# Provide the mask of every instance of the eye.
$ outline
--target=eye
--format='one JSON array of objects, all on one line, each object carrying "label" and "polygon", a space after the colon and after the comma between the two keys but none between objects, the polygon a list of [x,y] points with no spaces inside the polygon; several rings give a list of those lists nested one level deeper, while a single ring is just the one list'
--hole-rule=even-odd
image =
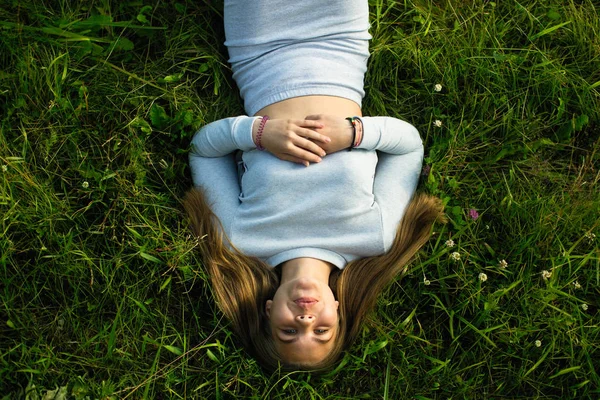
[{"label": "eye", "polygon": [[286,334],[291,335],[298,333],[296,329],[283,329],[282,331]]},{"label": "eye", "polygon": [[318,335],[320,335],[324,334],[328,332],[328,329],[317,329],[313,331],[315,332],[314,333]]}]

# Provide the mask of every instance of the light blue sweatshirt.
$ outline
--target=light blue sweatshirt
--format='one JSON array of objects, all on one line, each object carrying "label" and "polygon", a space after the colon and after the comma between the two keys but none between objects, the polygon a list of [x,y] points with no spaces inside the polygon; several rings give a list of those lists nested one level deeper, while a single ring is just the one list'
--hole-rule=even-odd
[{"label": "light blue sweatshirt", "polygon": [[[203,127],[193,138],[190,165],[194,184],[204,190],[213,211],[221,221],[225,233],[236,248],[247,255],[256,256],[273,266],[294,258],[311,257],[330,262],[340,268],[358,258],[382,254],[390,248],[399,222],[415,190],[422,163],[423,147],[417,130],[407,122],[387,117],[363,117],[364,139],[358,149],[326,155],[322,162],[308,167],[277,159],[271,153],[256,150],[251,131],[255,117],[239,116],[216,121]],[[279,0],[225,0],[224,11],[226,42],[235,79],[240,89],[247,114],[252,115],[267,105],[296,96],[329,95],[350,99],[360,105],[364,95],[363,82],[368,56],[368,5],[366,0],[297,1]],[[239,175],[235,154],[238,149],[243,152]]]},{"label": "light blue sweatshirt", "polygon": [[[399,222],[415,190],[421,168],[423,153],[422,141],[416,129],[404,121],[387,117],[363,117],[364,138],[359,148],[327,155],[321,162],[307,167],[279,159],[267,152],[257,150],[252,140],[252,124],[255,117],[240,116],[217,121],[203,127],[193,138],[190,165],[194,184],[204,190],[213,211],[220,220],[226,234],[237,249],[248,255],[256,256],[273,266],[294,258],[311,257],[327,261],[341,268],[354,259],[382,254],[390,248]],[[234,153],[238,149],[243,151],[242,164],[243,174],[239,183]]]}]

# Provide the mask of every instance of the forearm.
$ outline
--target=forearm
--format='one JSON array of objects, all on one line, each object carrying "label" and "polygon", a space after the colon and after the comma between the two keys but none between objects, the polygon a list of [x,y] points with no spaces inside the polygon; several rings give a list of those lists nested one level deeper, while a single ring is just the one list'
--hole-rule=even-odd
[{"label": "forearm", "polygon": [[416,128],[407,122],[391,117],[358,117],[354,128],[350,121],[339,116],[321,114],[307,116],[307,119],[315,120],[322,123],[324,127],[317,131],[331,138],[331,142],[321,147],[329,154],[346,149],[376,150],[385,153],[400,155],[415,152],[422,152],[422,141]]},{"label": "forearm", "polygon": [[237,150],[248,151],[256,148],[252,135],[253,122],[260,118],[256,117],[239,116],[219,120],[211,123],[203,127],[197,132],[192,140],[192,153],[201,157],[220,157],[231,153]]},{"label": "forearm", "polygon": [[[322,143],[327,143],[330,139],[314,131],[322,125],[316,121],[298,120],[272,119],[264,120],[260,117],[237,116],[216,121],[205,126],[196,133],[192,141],[191,154],[201,157],[221,157],[237,150],[248,151],[256,149],[260,145],[261,149],[265,149],[277,157],[284,160],[306,164],[310,162],[321,162],[320,156],[325,155],[323,149],[313,142]],[[262,134],[259,139],[258,131],[262,124]]]},{"label": "forearm", "polygon": [[423,149],[422,141],[416,128],[412,125],[405,121],[391,117],[362,117],[363,131],[362,141],[357,148],[368,150],[376,150],[385,153],[399,155],[416,152],[422,153]]}]

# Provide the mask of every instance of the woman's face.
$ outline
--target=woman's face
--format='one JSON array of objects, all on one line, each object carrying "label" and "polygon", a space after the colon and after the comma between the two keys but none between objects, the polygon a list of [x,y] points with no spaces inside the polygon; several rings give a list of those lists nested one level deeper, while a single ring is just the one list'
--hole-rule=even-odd
[{"label": "woman's face", "polygon": [[266,304],[266,312],[270,320],[271,330],[276,347],[284,362],[305,365],[313,365],[324,359],[330,352],[333,346],[338,327],[338,303],[335,299],[331,290],[327,284],[312,278],[303,277],[292,280],[281,285],[275,294],[273,300],[268,300]]}]

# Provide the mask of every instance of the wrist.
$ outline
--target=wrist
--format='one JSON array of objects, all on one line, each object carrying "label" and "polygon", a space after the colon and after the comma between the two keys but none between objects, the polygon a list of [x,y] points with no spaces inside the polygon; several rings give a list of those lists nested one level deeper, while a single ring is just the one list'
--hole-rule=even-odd
[{"label": "wrist", "polygon": [[362,121],[359,117],[353,116],[355,117],[347,117],[346,120],[348,120],[350,124],[350,128],[352,133],[352,138],[348,149],[350,152],[353,148],[357,148],[362,142],[364,130]]},{"label": "wrist", "polygon": [[355,117],[354,116],[356,133],[355,138],[353,145],[354,149],[355,148],[359,147],[362,142],[364,135],[364,126],[361,118],[359,117]]},{"label": "wrist", "polygon": [[252,127],[252,138],[255,145],[258,150],[262,151],[266,150],[262,143],[262,134],[263,136],[265,126],[269,118],[266,114],[260,118],[255,120]]},{"label": "wrist", "polygon": [[260,125],[261,118],[255,118],[252,125],[251,134],[252,140],[255,146],[256,146],[256,136],[258,129],[259,123]]}]

